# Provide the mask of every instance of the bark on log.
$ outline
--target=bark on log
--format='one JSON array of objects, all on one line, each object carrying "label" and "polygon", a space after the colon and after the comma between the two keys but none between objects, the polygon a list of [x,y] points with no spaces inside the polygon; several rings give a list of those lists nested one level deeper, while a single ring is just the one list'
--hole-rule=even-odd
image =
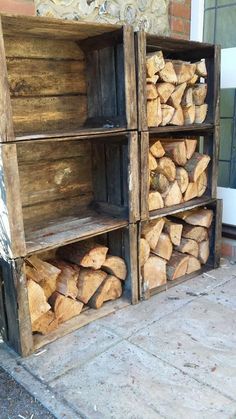
[{"label": "bark on log", "polygon": [[209,240],[208,239],[208,232],[207,228],[199,226],[194,226],[186,224],[183,226],[182,237],[194,240],[199,243],[203,241]]},{"label": "bark on log", "polygon": [[150,143],[150,151],[152,155],[156,158],[160,158],[164,156],[165,152],[165,151],[160,141],[158,140],[151,140]]},{"label": "bark on log", "polygon": [[173,117],[170,122],[171,125],[183,126],[184,124],[184,118],[183,111],[181,106],[179,106],[175,111]]},{"label": "bark on log", "polygon": [[103,265],[102,266],[102,270],[110,274],[115,276],[121,280],[125,280],[127,276],[127,269],[125,261],[121,258],[117,256],[108,255]]},{"label": "bark on log", "polygon": [[161,126],[165,126],[169,124],[173,117],[175,110],[174,108],[168,105],[165,104],[161,106],[162,112],[162,119]]},{"label": "bark on log", "polygon": [[155,171],[157,168],[157,162],[156,158],[152,155],[153,154],[149,152],[149,170],[151,171]]},{"label": "bark on log", "polygon": [[181,241],[181,237],[183,228],[183,225],[178,223],[171,222],[170,220],[166,219],[165,218],[165,223],[163,231],[168,234],[169,234],[171,240],[173,244],[174,245],[178,246],[179,245]]},{"label": "bark on log", "polygon": [[188,173],[183,167],[177,167],[176,170],[176,179],[178,183],[178,185],[182,193],[183,194],[187,189],[189,184],[189,180]]},{"label": "bark on log", "polygon": [[178,252],[174,251],[171,258],[167,264],[167,278],[170,282],[180,277],[185,275],[187,270],[189,258],[189,256]]},{"label": "bark on log", "polygon": [[180,166],[184,166],[187,162],[186,151],[185,141],[167,141],[162,143],[165,151],[165,155],[170,158],[173,162]]},{"label": "bark on log", "polygon": [[206,104],[204,104],[200,106],[195,106],[195,122],[196,124],[200,124],[204,122],[206,118],[208,109],[208,105]]},{"label": "bark on log", "polygon": [[179,204],[182,202],[182,194],[177,181],[174,181],[170,186],[167,193],[165,195],[164,199],[164,203],[165,207],[167,207]]},{"label": "bark on log", "polygon": [[194,104],[199,106],[204,104],[205,98],[206,100],[207,90],[207,84],[203,83],[199,84],[198,84],[193,87],[193,100]]},{"label": "bark on log", "polygon": [[164,220],[165,219],[161,218],[157,220],[153,220],[148,223],[144,224],[142,228],[142,234],[141,232],[142,237],[146,239],[149,244],[150,247],[153,251],[156,247],[159,239],[164,226]]},{"label": "bark on log", "polygon": [[95,270],[88,268],[81,268],[79,276],[78,285],[77,283],[78,288],[78,292],[77,296],[78,300],[79,300],[84,303],[87,304],[90,299],[104,280],[107,276],[107,273],[101,270]]},{"label": "bark on log", "polygon": [[108,247],[95,243],[93,239],[79,242],[69,245],[60,248],[57,253],[59,257],[70,262],[80,265],[84,267],[96,269],[100,269],[105,260],[108,251]]},{"label": "bark on log", "polygon": [[106,279],[103,282],[89,301],[88,304],[91,308],[96,309],[97,309],[101,308],[104,302],[108,301],[115,300],[121,297],[122,293],[122,285],[120,280],[114,276],[112,275],[108,275]]},{"label": "bark on log", "polygon": [[157,98],[158,96],[157,90],[155,85],[150,83],[148,83],[147,82],[146,89],[147,100],[152,100]]},{"label": "bark on log", "polygon": [[33,322],[32,327],[32,332],[36,332],[42,334],[42,335],[46,335],[54,331],[58,328],[58,319],[56,319],[55,315],[51,310],[46,313]]},{"label": "bark on log", "polygon": [[192,125],[195,121],[195,109],[196,109],[195,105],[192,105],[187,107],[185,106],[182,107],[183,111],[184,119],[184,124],[187,125]]},{"label": "bark on log", "polygon": [[165,104],[170,97],[174,90],[175,90],[175,86],[171,83],[165,82],[160,82],[162,83],[157,83],[156,86],[157,94],[160,98],[162,105],[163,103]]},{"label": "bark on log", "polygon": [[203,154],[202,154],[195,152],[192,157],[188,161],[185,167],[189,175],[189,178],[191,182],[196,182],[199,177],[206,169],[210,161],[210,156]]},{"label": "bark on log", "polygon": [[175,249],[176,250],[181,253],[186,253],[193,256],[197,258],[199,254],[199,247],[198,243],[194,240],[190,239],[182,238],[179,246],[176,246]]},{"label": "bark on log", "polygon": [[160,158],[157,162],[156,172],[163,174],[169,181],[174,181],[176,177],[176,169],[175,165],[171,159],[167,157],[163,156],[165,157]]},{"label": "bark on log", "polygon": [[46,297],[42,288],[39,284],[30,279],[27,282],[28,297],[29,307],[30,316],[31,320],[31,324],[32,324],[44,314],[50,310],[51,308],[50,306],[47,302]]},{"label": "bark on log", "polygon": [[51,306],[54,312],[55,316],[59,323],[62,323],[69,320],[74,317],[80,314],[82,310],[83,306],[83,303],[74,300],[68,297],[66,297],[57,292],[56,292],[50,297],[49,301]]},{"label": "bark on log", "polygon": [[187,158],[188,159],[190,159],[193,155],[196,149],[197,145],[197,139],[185,139],[186,152]]},{"label": "bark on log", "polygon": [[166,284],[167,280],[166,273],[166,261],[163,259],[157,256],[151,255],[148,259],[147,261],[141,269],[143,281],[148,288],[148,289],[152,289],[162,285]]},{"label": "bark on log", "polygon": [[198,190],[197,183],[195,182],[190,182],[188,185],[187,189],[184,195],[184,202],[186,202],[197,197],[198,195]]},{"label": "bark on log", "polygon": [[197,271],[201,269],[201,264],[199,260],[193,256],[190,256],[189,258],[188,265],[187,269],[186,274],[190,274]]},{"label": "bark on log", "polygon": [[164,259],[169,260],[171,257],[173,251],[173,247],[172,242],[169,235],[165,233],[162,232],[158,241],[156,248],[153,251],[152,249],[152,253]]},{"label": "bark on log", "polygon": [[199,259],[202,264],[206,264],[210,255],[210,244],[209,240],[207,240],[199,243]]},{"label": "bark on log", "polygon": [[162,82],[167,82],[172,84],[176,84],[178,81],[176,73],[173,65],[172,62],[166,62],[165,67],[159,72],[160,80],[164,81]]},{"label": "bark on log", "polygon": [[168,103],[172,106],[177,109],[180,106],[185,89],[187,85],[186,82],[175,87],[175,89],[171,95],[168,101]]},{"label": "bark on log", "polygon": [[149,193],[149,211],[151,211],[163,208],[164,207],[164,203],[161,195],[158,191],[154,191]]},{"label": "bark on log", "polygon": [[146,57],[146,68],[147,76],[149,77],[153,77],[154,75],[165,67],[165,62],[164,60],[162,51],[158,51],[153,53],[148,53]]},{"label": "bark on log", "polygon": [[155,172],[151,172],[150,177],[151,177],[150,184],[151,189],[160,193],[164,193],[168,189],[170,184],[168,180],[163,174]]}]

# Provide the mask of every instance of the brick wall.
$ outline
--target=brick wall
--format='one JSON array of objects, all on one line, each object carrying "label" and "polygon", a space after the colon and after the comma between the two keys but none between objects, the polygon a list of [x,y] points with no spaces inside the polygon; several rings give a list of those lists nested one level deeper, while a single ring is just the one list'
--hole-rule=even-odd
[{"label": "brick wall", "polygon": [[34,15],[35,13],[35,9],[34,0],[0,0],[0,12],[16,14],[30,15]]},{"label": "brick wall", "polygon": [[170,31],[172,37],[184,39],[189,39],[190,35],[190,31],[191,9],[191,0],[170,0],[169,9]]}]

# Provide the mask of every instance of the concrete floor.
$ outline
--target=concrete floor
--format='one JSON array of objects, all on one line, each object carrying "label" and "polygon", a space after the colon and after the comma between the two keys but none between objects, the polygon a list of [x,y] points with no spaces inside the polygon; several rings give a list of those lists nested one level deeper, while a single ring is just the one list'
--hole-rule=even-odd
[{"label": "concrete floor", "polygon": [[182,419],[213,419],[236,418],[236,264],[223,259],[221,268],[191,280],[136,306],[126,308],[106,318],[101,319],[61,339],[26,359],[21,359],[4,344],[0,344],[0,364],[9,373],[58,418],[121,419],[165,418]]}]

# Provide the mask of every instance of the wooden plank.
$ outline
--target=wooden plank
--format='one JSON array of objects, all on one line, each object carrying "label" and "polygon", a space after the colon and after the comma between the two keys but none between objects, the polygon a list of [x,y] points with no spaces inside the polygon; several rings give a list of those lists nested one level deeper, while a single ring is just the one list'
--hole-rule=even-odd
[{"label": "wooden plank", "polygon": [[152,211],[150,213],[150,218],[151,220],[170,215],[173,215],[180,212],[198,208],[199,207],[213,203],[216,199],[208,197],[204,197],[202,198],[194,199],[187,202],[183,204],[183,203],[158,210]]},{"label": "wooden plank", "polygon": [[126,109],[126,113],[127,129],[131,130],[132,129],[137,129],[137,103],[136,80],[135,59],[134,38],[134,34],[132,26],[126,25],[123,29],[124,56],[125,74],[125,93]]},{"label": "wooden plank", "polygon": [[215,212],[215,216],[214,235],[214,248],[212,249],[211,250],[213,254],[214,261],[213,263],[213,267],[216,268],[220,267],[220,263],[222,246],[222,225],[223,205],[223,200],[217,199],[219,200],[216,200]]},{"label": "wooden plank", "polygon": [[195,124],[183,126],[173,126],[169,125],[162,127],[157,127],[149,128],[149,132],[154,134],[181,133],[186,133],[186,135],[195,135],[202,133],[211,131],[214,129],[214,125],[211,123],[203,123],[201,124]]},{"label": "wooden plank", "polygon": [[140,194],[140,190],[139,159],[138,140],[138,136],[137,132],[133,132],[129,134],[128,147],[128,157],[129,161],[128,172],[128,181],[129,203],[129,219],[130,223],[137,222],[140,218],[140,199],[139,201]]},{"label": "wooden plank", "polygon": [[125,230],[124,237],[124,245],[123,256],[126,262],[128,271],[128,276],[125,282],[125,291],[126,295],[131,296],[131,300],[132,304],[137,304],[139,300],[139,295],[138,272],[138,231],[137,224],[130,224],[128,228]]},{"label": "wooden plank", "polygon": [[125,118],[126,113],[125,92],[125,71],[124,56],[124,52],[123,43],[121,43],[116,46],[115,67],[116,71],[116,82],[117,104],[117,114]]},{"label": "wooden plank", "polygon": [[[95,50],[99,51],[98,50],[110,47],[114,47],[116,45],[120,42],[122,42],[123,28],[123,27],[118,28],[120,29],[116,29],[110,32],[105,32],[101,34],[94,36],[90,36],[86,39],[79,42],[80,45],[84,52],[90,52]],[[113,30],[116,27],[114,26]]]},{"label": "wooden plank", "polygon": [[92,51],[87,53],[86,52],[87,74],[88,85],[87,87],[88,109],[88,118],[99,116],[102,114],[102,102],[100,82],[99,58],[98,51]]},{"label": "wooden plank", "polygon": [[106,117],[110,117],[118,115],[117,114],[116,86],[115,69],[115,62],[114,47],[108,47],[100,50],[99,51],[100,78],[100,84],[102,103],[102,115]]},{"label": "wooden plank", "polygon": [[107,202],[107,189],[106,166],[106,161],[105,146],[104,144],[96,143],[93,142],[92,147],[92,165],[93,183],[94,197],[95,201],[102,201]]},{"label": "wooden plank", "polygon": [[115,144],[109,144],[108,141],[105,147],[106,153],[106,168],[107,190],[107,198],[109,203],[117,205],[121,205],[122,204],[121,200],[122,196],[121,192],[122,188],[121,169],[121,154],[120,145]]},{"label": "wooden plank", "polygon": [[142,30],[136,33],[135,32],[136,55],[137,80],[137,84],[138,116],[138,127],[139,131],[147,131],[148,128],[147,123],[147,110],[146,79],[146,33]]},{"label": "wooden plank", "polygon": [[4,284],[3,269],[0,262],[0,332],[2,337],[4,341],[7,341],[8,337],[8,327],[6,313],[5,299]]},{"label": "wooden plank", "polygon": [[214,123],[215,125],[219,125],[220,121],[220,79],[221,59],[221,48],[218,44],[214,46],[215,51],[214,60],[214,108],[215,112],[214,117]]},{"label": "wooden plank", "polygon": [[149,149],[149,134],[146,132],[142,132],[140,135],[140,169],[141,185],[140,198],[141,216],[141,220],[148,220],[149,218],[149,208],[148,204],[149,200],[149,165],[148,161]]},{"label": "wooden plank", "polygon": [[0,74],[0,142],[14,141],[14,133],[12,121],[12,112],[10,99],[10,95],[7,77],[7,70],[5,54],[3,35],[1,17],[0,18],[0,65],[1,69]]},{"label": "wooden plank", "polygon": [[207,189],[203,196],[206,197],[207,195],[212,198],[216,198],[217,192],[218,169],[218,153],[215,152],[218,148],[217,143],[216,136],[212,134],[208,134],[210,135],[204,137],[203,142],[203,152],[204,154],[208,154],[211,158],[206,171],[207,171]]}]

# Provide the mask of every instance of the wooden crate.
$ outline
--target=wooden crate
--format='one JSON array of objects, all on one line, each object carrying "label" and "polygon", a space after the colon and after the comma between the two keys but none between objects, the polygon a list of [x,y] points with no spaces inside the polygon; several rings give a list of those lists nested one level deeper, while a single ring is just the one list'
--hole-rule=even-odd
[{"label": "wooden crate", "polygon": [[[216,199],[217,189],[218,167],[219,145],[219,128],[217,125],[216,127],[207,129],[203,128],[196,131],[195,129],[184,132],[169,133],[168,131],[159,133],[158,135],[152,132],[144,132],[140,133],[140,176],[141,180],[140,191],[140,200],[141,220],[147,220],[153,217],[164,214],[168,211],[171,215],[175,210],[193,208],[197,205],[206,203],[213,198]],[[177,140],[196,138],[198,142],[197,149],[201,153],[209,155],[211,159],[207,168],[208,184],[205,193],[199,198],[195,198],[185,202],[175,205],[151,211],[149,211],[149,192],[150,188],[149,173],[149,149],[151,141],[158,140],[163,144]]]},{"label": "wooden crate", "polygon": [[[171,133],[195,130],[201,130],[203,126],[207,128],[211,127],[215,124],[219,124],[219,96],[220,74],[220,49],[218,45],[202,43],[147,34],[143,30],[135,34],[137,72],[138,96],[138,125],[140,131],[146,131],[158,133],[167,132]],[[208,72],[207,82],[208,86],[208,91],[206,99],[208,106],[208,112],[207,117],[204,123],[199,125],[197,124],[181,126],[171,126],[157,127],[149,128],[147,122],[147,106],[146,83],[146,53],[158,51],[163,50],[164,58],[194,62],[205,58]]]},{"label": "wooden crate", "polygon": [[0,129],[0,138],[1,142],[77,135],[81,132],[113,131],[137,128],[136,84],[135,77],[134,48],[134,38],[132,26],[104,25],[95,23],[77,22],[49,18],[22,16],[1,15],[0,30],[0,52],[1,56],[0,81],[0,88],[2,92],[0,103],[1,124]]},{"label": "wooden crate", "polygon": [[1,155],[1,226],[0,241],[2,258],[17,258],[40,251],[54,248],[74,241],[83,239],[126,226],[139,220],[139,182],[138,159],[138,137],[136,132],[126,132],[112,135],[106,134],[79,137],[32,141],[24,141],[13,144],[4,144],[0,145]]},{"label": "wooden crate", "polygon": [[[198,209],[205,208],[213,210],[214,214],[213,221],[211,225],[209,234],[210,244],[210,255],[208,260],[206,264],[202,265],[201,269],[190,274],[185,275],[177,279],[170,281],[163,285],[150,289],[147,283],[145,283],[142,277],[140,262],[140,257],[139,260],[139,267],[138,269],[139,279],[140,299],[148,299],[153,295],[166,290],[172,287],[188,280],[210,270],[220,267],[221,246],[222,226],[222,200],[217,200],[211,199],[208,203],[204,204],[197,204],[192,206],[192,209]],[[150,218],[150,220],[157,220],[163,217],[175,217],[176,213],[181,213],[184,209],[180,207],[179,209],[171,212],[167,210],[160,215],[155,215]],[[150,221],[141,221],[139,225],[139,244],[140,242],[142,227]]]},{"label": "wooden crate", "polygon": [[[138,287],[137,266],[137,224],[132,225],[116,230],[110,231],[95,238],[108,246],[111,254],[122,257],[126,262],[128,273],[127,278],[123,285],[123,294],[121,298],[117,300],[105,303],[100,309],[96,310],[87,307],[81,314],[59,325],[58,329],[45,336],[38,334],[32,334],[31,322],[29,312],[29,308],[27,286],[27,282],[25,274],[25,265],[24,258],[12,259],[1,259],[0,264],[0,330],[5,341],[17,352],[22,356],[26,356],[45,345],[97,319],[108,315],[131,304],[137,303],[139,292]],[[37,256],[41,256],[39,252]]]}]

